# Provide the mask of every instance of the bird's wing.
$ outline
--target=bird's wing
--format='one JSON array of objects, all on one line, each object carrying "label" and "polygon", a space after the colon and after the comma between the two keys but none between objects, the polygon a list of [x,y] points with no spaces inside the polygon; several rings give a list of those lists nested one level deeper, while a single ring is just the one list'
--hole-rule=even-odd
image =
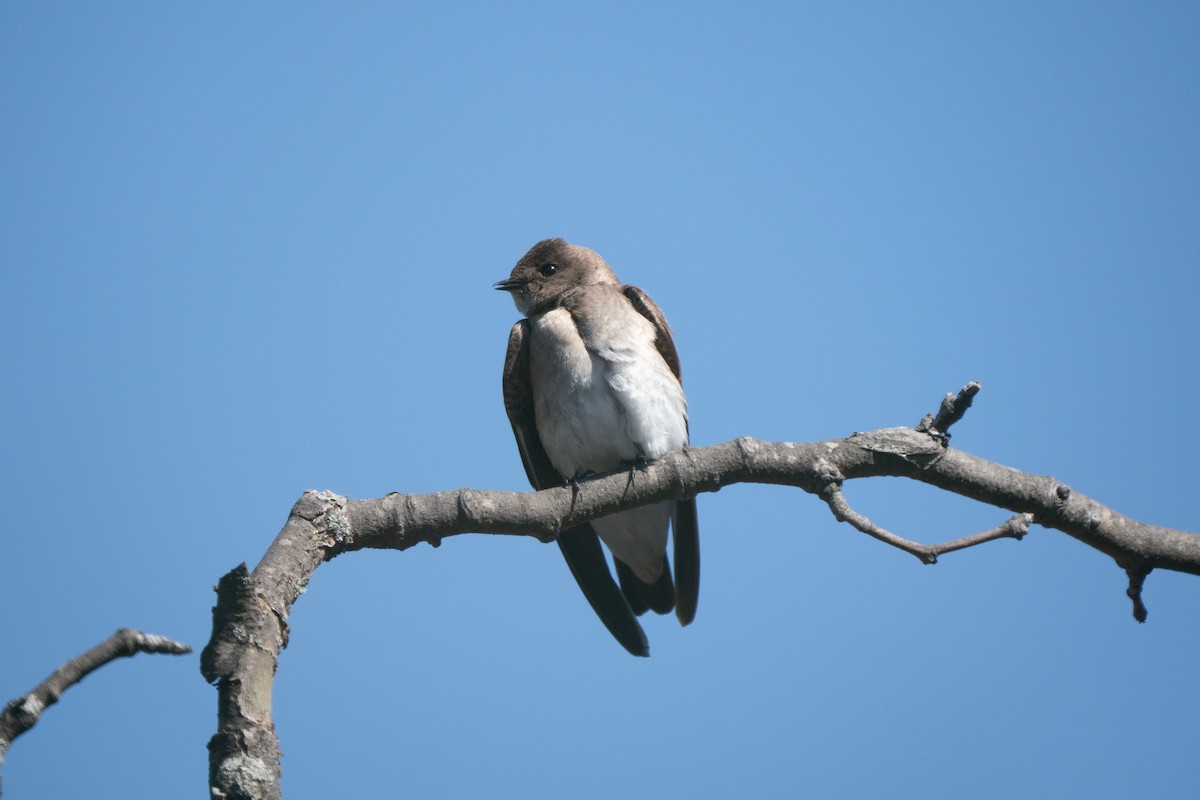
[{"label": "bird's wing", "polygon": [[[682,625],[688,625],[694,618],[698,601],[700,561],[696,499],[692,497],[678,500],[672,523],[675,569],[676,615]],[[635,309],[653,324],[656,333],[655,344],[658,351],[677,379],[681,381],[681,371],[678,355],[668,323],[660,308],[646,293],[634,286],[627,286],[622,290]]]},{"label": "bird's wing", "polygon": [[594,611],[612,635],[632,655],[645,657],[650,654],[645,634],[622,592],[612,577],[598,537],[591,525],[586,523],[560,533],[557,540],[564,558],[576,581]]},{"label": "bird's wing", "polygon": [[696,498],[678,499],[672,523],[675,567],[676,615],[681,625],[685,626],[691,623],[695,616],[698,600],[700,569],[700,555]]},{"label": "bird's wing", "polygon": [[677,379],[681,381],[681,375],[680,364],[677,352],[668,323],[660,308],[645,292],[634,286],[625,286],[623,292],[636,310],[653,324],[656,332],[655,344],[658,351]]},{"label": "bird's wing", "polygon": [[563,479],[553,467],[542,445],[537,431],[529,361],[529,320],[523,319],[515,324],[511,330],[506,353],[503,376],[503,393],[505,408],[511,424],[528,480],[533,488],[538,490],[563,485]]},{"label": "bird's wing", "polygon": [[[649,656],[648,643],[640,624],[611,574],[597,535],[590,524],[586,523],[559,534],[557,540],[568,566],[592,608],[613,636],[634,656]],[[529,320],[521,320],[515,324],[510,333],[503,374],[503,393],[505,406],[530,484],[537,490],[561,485],[565,482],[553,467],[537,433],[529,360]]]}]

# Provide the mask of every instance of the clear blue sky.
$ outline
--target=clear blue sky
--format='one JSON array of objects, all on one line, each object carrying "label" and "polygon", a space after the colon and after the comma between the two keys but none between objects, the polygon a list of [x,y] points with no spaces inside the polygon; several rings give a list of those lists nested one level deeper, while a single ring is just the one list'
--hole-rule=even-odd
[{"label": "clear blue sky", "polygon": [[[8,2],[0,5],[0,268],[4,518],[1,695],[9,699],[123,624],[204,646],[216,579],[243,560],[256,563],[305,488],[363,497],[458,488],[527,488],[500,398],[500,369],[514,306],[491,287],[535,240],[556,235],[593,247],[663,306],[676,331],[697,445],[749,436],[802,442],[917,421],[947,392],[977,378],[985,387],[953,442],[983,458],[1050,475],[1144,522],[1200,530],[1195,498],[1200,346],[1200,7],[1194,3],[810,4],[352,4]],[[847,797],[851,798],[1194,797],[1200,741],[1200,578],[1155,572],[1147,582],[1148,624],[1132,622],[1122,574],[1109,559],[1052,530],[954,555],[930,568],[839,525],[816,499],[790,489],[737,486],[700,498],[704,570],[697,622],[646,621],[653,657],[629,658],[590,613],[554,547],[516,538],[464,536],[404,553],[356,552],[321,568],[296,608],[274,695],[287,797]],[[87,678],[10,750],[4,778],[11,797],[203,797],[216,698],[193,657],[135,657]],[[1008,515],[895,479],[849,485],[849,499],[881,525],[934,541],[991,527]]]}]

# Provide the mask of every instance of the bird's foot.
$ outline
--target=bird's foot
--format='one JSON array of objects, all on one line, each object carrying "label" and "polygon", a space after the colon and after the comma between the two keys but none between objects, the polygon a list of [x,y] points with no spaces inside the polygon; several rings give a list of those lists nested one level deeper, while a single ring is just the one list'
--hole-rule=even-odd
[{"label": "bird's foot", "polygon": [[580,479],[594,473],[590,471],[584,471],[573,476],[567,479],[565,483],[572,489],[572,495],[570,509],[570,513],[574,512],[576,503],[582,492],[582,488],[579,482]]},{"label": "bird's foot", "polygon": [[636,472],[644,472],[651,463],[639,454],[636,458],[628,462],[629,466],[629,470],[626,491],[635,485]]}]

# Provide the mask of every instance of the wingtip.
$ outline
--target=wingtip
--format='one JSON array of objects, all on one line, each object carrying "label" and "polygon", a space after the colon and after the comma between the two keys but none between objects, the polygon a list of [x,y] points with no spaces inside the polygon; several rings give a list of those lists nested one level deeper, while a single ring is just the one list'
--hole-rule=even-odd
[{"label": "wingtip", "polygon": [[698,604],[700,573],[700,558],[697,513],[695,497],[678,502],[674,519],[672,532],[675,548],[675,584],[676,598],[675,609],[677,618],[682,626],[688,626],[694,619]]},{"label": "wingtip", "polygon": [[644,657],[649,655],[648,643],[644,632],[621,590],[612,578],[597,535],[588,523],[560,533],[557,541],[570,570],[594,611],[613,637],[632,655]]},{"label": "wingtip", "polygon": [[696,610],[695,606],[686,609],[682,604],[678,604],[676,608],[676,615],[681,627],[685,627],[689,625],[694,621]]},{"label": "wingtip", "polygon": [[638,635],[635,639],[628,636],[619,635],[616,630],[609,629],[610,631],[627,652],[636,657],[650,657],[648,641],[639,625]]}]

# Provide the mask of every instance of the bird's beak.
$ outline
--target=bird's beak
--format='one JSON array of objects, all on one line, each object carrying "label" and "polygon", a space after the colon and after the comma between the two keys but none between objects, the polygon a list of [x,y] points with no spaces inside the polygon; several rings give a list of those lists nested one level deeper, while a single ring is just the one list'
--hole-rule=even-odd
[{"label": "bird's beak", "polygon": [[518,279],[509,278],[495,283],[493,288],[497,290],[509,291],[510,292],[521,288],[527,284],[527,281]]}]

